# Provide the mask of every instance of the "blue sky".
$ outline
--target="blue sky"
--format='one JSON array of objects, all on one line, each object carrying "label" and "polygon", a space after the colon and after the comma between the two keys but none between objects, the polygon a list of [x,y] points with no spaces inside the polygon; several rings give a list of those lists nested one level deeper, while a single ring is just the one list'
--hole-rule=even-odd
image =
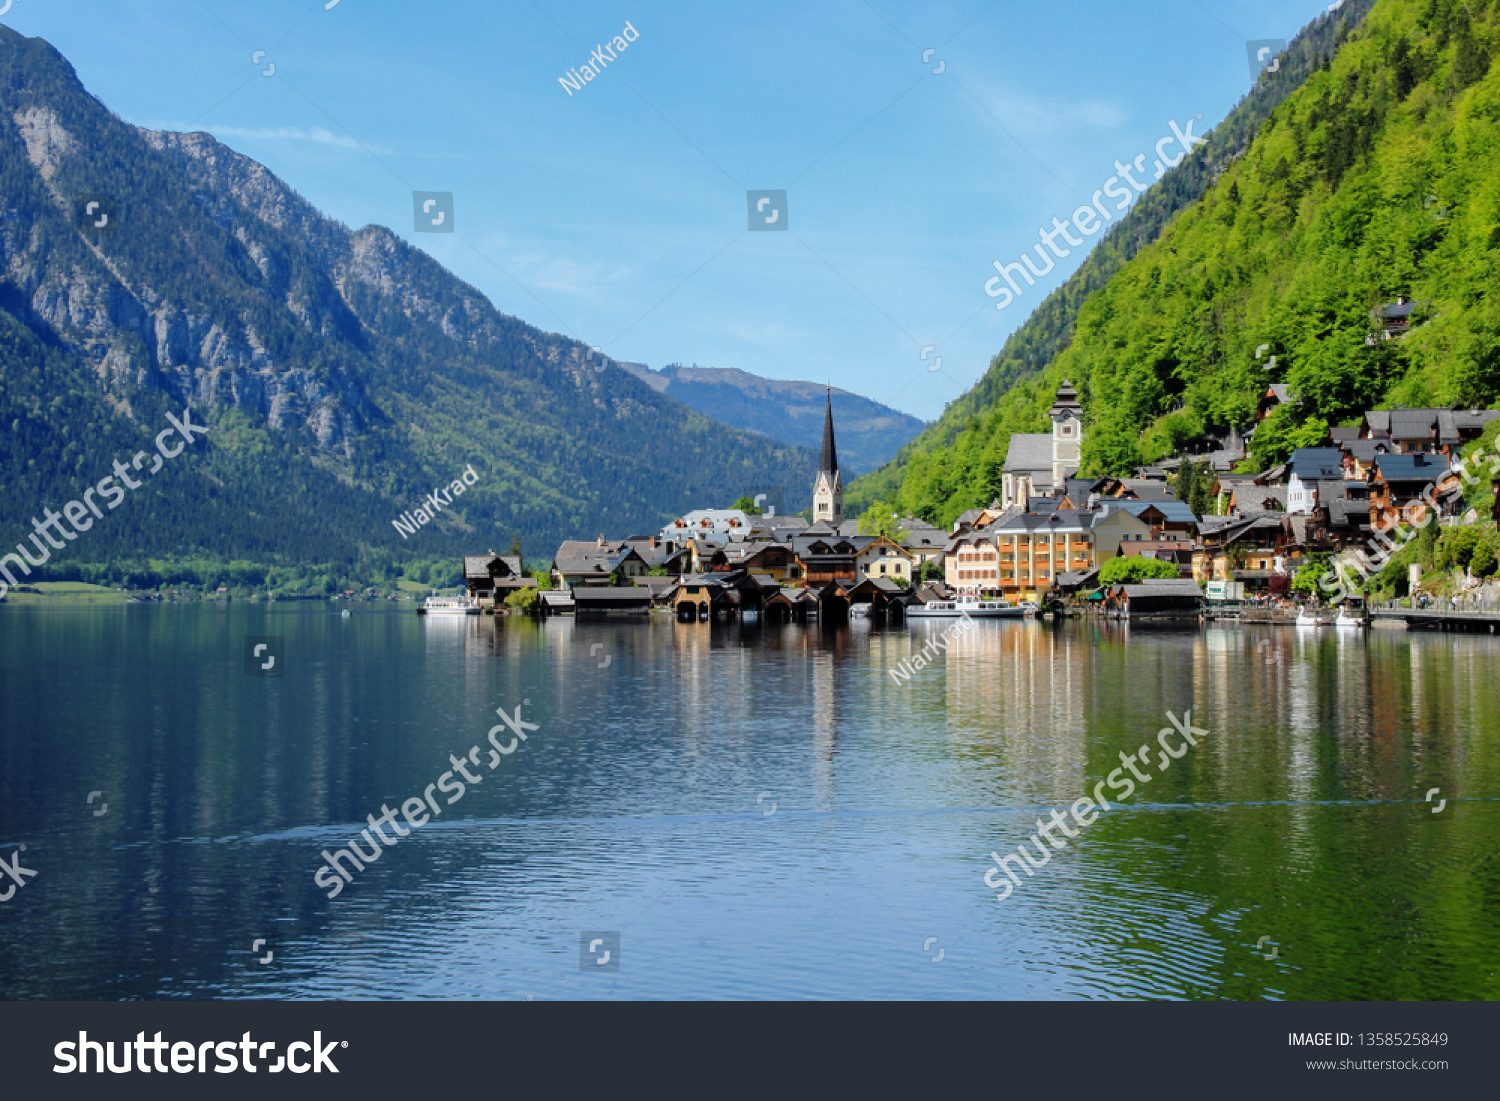
[{"label": "blue sky", "polygon": [[[736,367],[773,378],[824,380],[930,420],[979,378],[1006,337],[1085,255],[1079,248],[1003,312],[983,292],[994,260],[1015,261],[1053,217],[1066,218],[1125,161],[1152,150],[1173,119],[1211,128],[1250,87],[1246,41],[1289,38],[1326,8],[1306,0],[1021,3],[1015,0],[765,2],[755,3],[335,0],[109,0],[15,0],[0,20],[59,48],[92,93],[125,119],[151,128],[205,130],[271,169],[325,213],[354,227],[383,223],[480,289],[504,312],[599,347],[616,359]],[[639,37],[571,97],[558,81],[629,24]],[[455,233],[414,232],[412,191],[453,192]],[[747,190],[787,190],[786,232],[747,232]]]}]

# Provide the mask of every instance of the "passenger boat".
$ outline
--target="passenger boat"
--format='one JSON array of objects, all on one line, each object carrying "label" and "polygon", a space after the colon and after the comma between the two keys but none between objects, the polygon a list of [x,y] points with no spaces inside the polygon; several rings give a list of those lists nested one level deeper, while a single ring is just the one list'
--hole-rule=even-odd
[{"label": "passenger boat", "polygon": [[970,597],[963,597],[956,600],[936,601],[910,607],[907,611],[908,618],[958,618],[966,615],[971,618],[998,618],[1019,619],[1033,613],[1026,606],[1011,604],[1001,600],[986,600]]},{"label": "passenger boat", "polygon": [[1335,621],[1324,611],[1303,606],[1299,611],[1296,621],[1296,626],[1326,626],[1331,624]]},{"label": "passenger boat", "polygon": [[431,596],[417,610],[419,614],[450,616],[457,615],[480,615],[480,606],[467,597],[453,598]]}]

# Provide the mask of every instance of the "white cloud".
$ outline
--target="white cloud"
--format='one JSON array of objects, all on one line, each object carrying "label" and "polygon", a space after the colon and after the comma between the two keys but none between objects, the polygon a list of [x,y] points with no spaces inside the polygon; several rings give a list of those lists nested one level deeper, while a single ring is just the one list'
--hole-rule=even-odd
[{"label": "white cloud", "polygon": [[236,138],[248,141],[282,141],[305,142],[354,150],[368,150],[377,154],[389,155],[394,151],[386,147],[368,143],[362,144],[351,136],[336,134],[324,128],[316,126],[306,129],[296,127],[254,128],[219,126],[214,125],[189,127],[181,125],[162,124],[148,126],[148,128],[181,132],[187,130],[204,131],[220,138]]}]

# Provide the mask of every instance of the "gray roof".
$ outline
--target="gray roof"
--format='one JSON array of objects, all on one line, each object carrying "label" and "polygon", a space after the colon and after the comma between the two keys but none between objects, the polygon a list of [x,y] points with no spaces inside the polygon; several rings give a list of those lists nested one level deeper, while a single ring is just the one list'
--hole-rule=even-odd
[{"label": "gray roof", "polygon": [[1010,437],[1003,471],[1018,473],[1045,472],[1050,475],[1053,455],[1053,439],[1051,433],[1031,434],[1018,434]]},{"label": "gray roof", "polygon": [[554,567],[562,574],[592,574],[605,575],[619,568],[626,559],[632,556],[639,558],[632,547],[625,543],[605,543],[601,548],[596,542],[584,541],[564,541],[554,558]]},{"label": "gray roof", "polygon": [[1376,320],[1399,320],[1408,318],[1418,308],[1419,303],[1410,301],[1396,302],[1381,305],[1372,310],[1371,317]]},{"label": "gray roof", "polygon": [[1088,571],[1063,571],[1056,574],[1055,582],[1058,587],[1065,588],[1077,588],[1087,583],[1092,579],[1097,579],[1098,568]]},{"label": "gray roof", "polygon": [[1463,434],[1477,435],[1489,421],[1500,419],[1500,410],[1454,410],[1453,415],[1455,427]]},{"label": "gray roof", "polygon": [[1423,409],[1417,410],[1397,409],[1389,412],[1389,431],[1393,440],[1419,440],[1440,444],[1459,443],[1459,435],[1451,409]]},{"label": "gray roof", "polygon": [[1343,451],[1358,461],[1365,464],[1372,463],[1378,454],[1391,454],[1395,447],[1388,439],[1380,438],[1361,438],[1341,442],[1340,447]]},{"label": "gray roof", "polygon": [[1190,579],[1152,579],[1137,585],[1125,585],[1121,587],[1126,596],[1131,599],[1144,597],[1183,596],[1202,598],[1203,591],[1198,584]]},{"label": "gray roof", "polygon": [[1344,455],[1339,448],[1301,448],[1293,451],[1289,463],[1290,470],[1303,482],[1314,482],[1326,479],[1342,479],[1343,475],[1342,460]]},{"label": "gray roof", "polygon": [[1111,499],[1106,502],[1109,507],[1126,511],[1139,518],[1142,513],[1153,508],[1162,514],[1168,523],[1185,523],[1196,524],[1200,522],[1187,503],[1177,500],[1145,500]]},{"label": "gray roof", "polygon": [[489,554],[480,556],[463,556],[464,578],[489,578],[489,565],[497,560],[503,564],[504,570],[500,571],[501,576],[523,576],[521,560],[520,556],[507,556]]},{"label": "gray roof", "polygon": [[1385,482],[1408,482],[1413,481],[1434,482],[1449,471],[1449,462],[1447,456],[1436,454],[1413,453],[1381,456],[1376,461],[1376,468]]},{"label": "gray roof", "polygon": [[1033,512],[1019,513],[976,534],[992,535],[996,533],[1066,531],[1092,528],[1096,518],[1103,518],[1098,514],[1088,511],[1064,510],[1045,513]]},{"label": "gray roof", "polygon": [[1233,489],[1234,501],[1237,511],[1243,514],[1261,513],[1271,511],[1283,511],[1286,503],[1286,487],[1282,485],[1258,485],[1253,482],[1236,484]]},{"label": "gray roof", "polygon": [[1163,500],[1174,499],[1175,495],[1171,488],[1163,481],[1144,479],[1123,479],[1122,484],[1128,492],[1133,493],[1137,499],[1146,500]]}]

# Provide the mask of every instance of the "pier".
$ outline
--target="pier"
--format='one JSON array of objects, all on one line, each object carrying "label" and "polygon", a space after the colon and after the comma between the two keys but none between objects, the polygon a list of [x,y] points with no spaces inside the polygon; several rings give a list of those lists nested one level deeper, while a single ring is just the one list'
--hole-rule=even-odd
[{"label": "pier", "polygon": [[1500,604],[1461,601],[1456,607],[1448,601],[1434,600],[1426,607],[1414,606],[1410,599],[1373,604],[1369,609],[1372,625],[1379,621],[1391,625],[1402,622],[1409,629],[1485,631],[1493,634],[1500,625]]}]

